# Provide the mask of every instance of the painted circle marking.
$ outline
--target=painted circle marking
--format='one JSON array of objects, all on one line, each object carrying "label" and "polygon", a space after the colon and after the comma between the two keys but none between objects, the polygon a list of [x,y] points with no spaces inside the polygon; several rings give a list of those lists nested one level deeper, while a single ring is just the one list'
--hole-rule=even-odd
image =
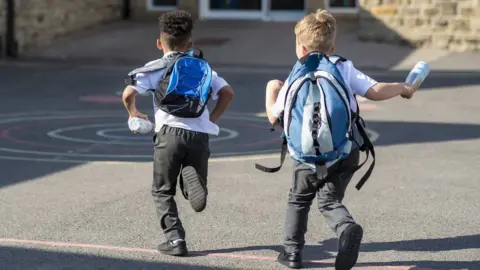
[{"label": "painted circle marking", "polygon": [[[105,135],[105,131],[117,131],[119,130],[124,131],[128,131],[128,128],[120,128],[121,123],[107,123],[105,124],[95,124],[76,126],[61,128],[48,132],[47,135],[52,138],[73,142],[95,144],[105,144],[110,145],[114,144],[123,145],[140,145],[151,144],[151,142],[140,142],[142,143],[130,141],[134,137],[122,136],[109,135]],[[114,136],[116,140],[103,141],[99,140],[76,138],[59,134],[64,132],[84,130],[91,128],[106,127],[110,126],[117,127],[118,128],[102,130],[96,132],[96,135],[107,138]],[[240,134],[238,132],[230,129],[224,128],[220,128],[220,130],[225,132],[228,135],[220,137],[216,137],[209,140],[212,142],[215,142],[229,140],[237,138]],[[143,137],[137,137],[142,139],[149,138],[151,140],[149,137],[141,136]],[[119,141],[120,140],[125,140],[125,139],[129,141]],[[133,139],[134,140],[140,140],[138,139]]]},{"label": "painted circle marking", "polygon": [[103,103],[118,103],[122,102],[122,98],[118,96],[82,96],[78,98],[80,99],[78,100],[88,102]]},{"label": "painted circle marking", "polygon": [[[109,139],[120,140],[145,140],[145,137],[133,137],[131,136],[113,135],[107,133],[112,132],[124,131],[127,129],[120,127],[118,128],[114,128],[99,130],[96,133],[97,136],[102,137]],[[231,129],[225,128],[219,128],[221,133],[222,132],[226,133],[226,135],[225,136],[210,138],[210,142],[216,142],[230,140],[234,139],[238,137],[239,137],[239,132],[236,131]],[[148,141],[148,144],[150,144],[150,141]]]},{"label": "painted circle marking", "polygon": [[113,128],[98,130],[96,131],[96,135],[107,139],[120,140],[133,140],[131,141],[140,140],[145,140],[145,137],[128,136],[124,135],[125,136],[119,135],[112,135],[108,133],[125,131],[125,127],[119,127],[117,128]]},{"label": "painted circle marking", "polygon": [[[69,153],[17,149],[5,147],[0,147],[0,151],[15,154],[22,154],[38,156],[39,157],[11,156],[1,155],[0,159],[7,160],[26,160],[47,162],[76,163],[84,163],[88,162],[108,164],[120,164],[133,163],[145,161],[151,161],[152,155],[144,155],[94,154],[69,152]],[[106,118],[118,118],[119,113],[110,111],[69,111],[65,112],[59,111],[46,111],[33,114],[26,113],[8,114],[0,115],[0,124],[7,124],[28,121],[65,120],[71,119]],[[211,162],[231,161],[240,161],[261,159],[268,158],[277,158],[279,150],[276,148],[271,150],[261,150],[238,152],[231,152],[213,153]],[[240,120],[265,124],[264,118],[260,118],[248,113],[228,113],[221,118],[232,120]],[[116,158],[121,159],[136,158],[143,160],[131,161],[106,161],[75,159],[75,157],[82,158]],[[240,136],[239,133],[233,130],[221,128],[228,135],[218,138],[212,138],[211,141],[215,139],[226,140],[232,139]],[[115,131],[120,130],[119,123],[111,123],[109,124],[103,124],[89,125],[87,126],[104,127],[110,125],[114,128],[103,130],[103,134],[107,131]],[[373,142],[379,138],[378,133],[370,129],[366,130]],[[90,144],[98,144],[102,141],[89,140]],[[63,128],[63,131],[70,129],[78,128],[78,126]],[[51,156],[51,158],[42,158],[39,156]],[[58,137],[58,129],[53,134]],[[72,138],[60,135],[60,138],[65,137],[71,140]],[[132,144],[131,141],[125,144]]]}]

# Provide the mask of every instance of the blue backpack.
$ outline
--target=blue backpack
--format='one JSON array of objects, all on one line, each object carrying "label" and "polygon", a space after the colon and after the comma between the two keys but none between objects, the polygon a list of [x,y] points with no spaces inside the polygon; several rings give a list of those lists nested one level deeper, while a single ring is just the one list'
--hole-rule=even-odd
[{"label": "blue backpack", "polygon": [[155,104],[163,111],[174,116],[186,118],[195,118],[201,116],[211,96],[212,69],[206,60],[203,59],[203,53],[197,49],[193,49],[185,53],[176,53],[165,56],[162,58],[130,72],[125,83],[128,85],[135,85],[135,75],[139,73],[146,73],[166,69],[163,78],[159,81],[156,89],[148,89],[154,92],[154,96]]},{"label": "blue backpack", "polygon": [[[353,170],[356,171],[363,166],[368,158],[369,151],[374,159],[369,169],[356,188],[360,189],[372,173],[375,162],[375,155],[373,146],[366,133],[363,121],[358,114],[352,111],[350,105],[351,97],[342,76],[336,66],[339,61],[347,61],[339,56],[329,56],[314,52],[299,60],[293,68],[287,80],[289,82],[284,107],[284,112],[279,118],[279,124],[284,128],[280,167],[268,168],[256,163],[256,168],[265,172],[274,172],[279,171],[284,161],[287,149],[292,158],[300,162],[311,165],[316,174],[316,178],[321,180],[321,187],[328,179],[328,167],[348,157],[354,147],[358,147],[362,152],[366,150],[367,159]],[[356,138],[359,134],[362,138]],[[362,145],[357,141],[363,141]]]}]

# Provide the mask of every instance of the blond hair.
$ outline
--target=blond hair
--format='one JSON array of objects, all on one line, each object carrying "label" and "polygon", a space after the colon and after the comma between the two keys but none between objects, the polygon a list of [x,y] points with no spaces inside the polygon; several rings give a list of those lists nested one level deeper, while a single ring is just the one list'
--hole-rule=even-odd
[{"label": "blond hair", "polygon": [[295,29],[295,34],[299,43],[306,47],[310,51],[320,51],[326,53],[333,47],[336,36],[336,21],[334,17],[326,10],[318,9],[315,13],[311,13],[306,16],[296,24]]}]

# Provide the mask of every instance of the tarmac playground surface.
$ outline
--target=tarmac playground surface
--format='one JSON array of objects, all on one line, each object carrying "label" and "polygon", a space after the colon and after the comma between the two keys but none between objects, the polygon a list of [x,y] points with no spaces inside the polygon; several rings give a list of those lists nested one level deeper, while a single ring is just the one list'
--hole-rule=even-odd
[{"label": "tarmac playground surface", "polygon": [[[206,210],[199,214],[194,212],[179,193],[176,198],[182,220],[187,231],[187,243],[192,255],[186,258],[171,258],[155,251],[156,244],[163,239],[155,213],[150,193],[152,173],[152,148],[150,136],[132,136],[127,129],[127,116],[117,94],[123,87],[123,77],[129,69],[120,67],[74,67],[55,64],[0,66],[2,85],[6,89],[0,109],[0,218],[0,269],[283,269],[275,260],[281,246],[288,190],[291,184],[291,167],[289,161],[279,173],[266,174],[254,169],[254,162],[272,166],[278,164],[280,144],[279,133],[270,133],[264,115],[264,86],[269,79],[286,77],[285,72],[256,72],[238,69],[217,70],[236,90],[235,99],[228,113],[220,121],[221,135],[211,140],[212,157],[209,174],[209,200]],[[480,97],[479,73],[457,72],[435,74],[433,72],[420,91],[409,101],[400,98],[380,103],[362,102],[362,113],[376,144],[377,164],[374,173],[359,193],[353,187],[360,178],[357,174],[347,192],[345,203],[355,218],[365,229],[364,240],[356,269],[480,269],[480,184],[480,118],[478,101]],[[304,251],[305,267],[313,269],[332,269],[337,246],[335,237],[323,221],[314,201],[311,209],[306,247]],[[406,72],[366,73],[378,80],[404,80]],[[140,98],[140,108],[152,118],[151,98]]]}]

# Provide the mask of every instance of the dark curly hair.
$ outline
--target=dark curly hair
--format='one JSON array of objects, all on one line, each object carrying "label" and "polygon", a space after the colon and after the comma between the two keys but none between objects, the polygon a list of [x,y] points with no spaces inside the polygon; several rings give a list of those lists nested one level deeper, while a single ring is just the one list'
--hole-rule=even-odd
[{"label": "dark curly hair", "polygon": [[159,23],[161,34],[161,39],[164,44],[171,50],[175,50],[177,48],[185,47],[191,39],[193,26],[193,21],[192,17],[188,12],[181,10],[177,10],[170,12],[164,13],[159,19]]}]

